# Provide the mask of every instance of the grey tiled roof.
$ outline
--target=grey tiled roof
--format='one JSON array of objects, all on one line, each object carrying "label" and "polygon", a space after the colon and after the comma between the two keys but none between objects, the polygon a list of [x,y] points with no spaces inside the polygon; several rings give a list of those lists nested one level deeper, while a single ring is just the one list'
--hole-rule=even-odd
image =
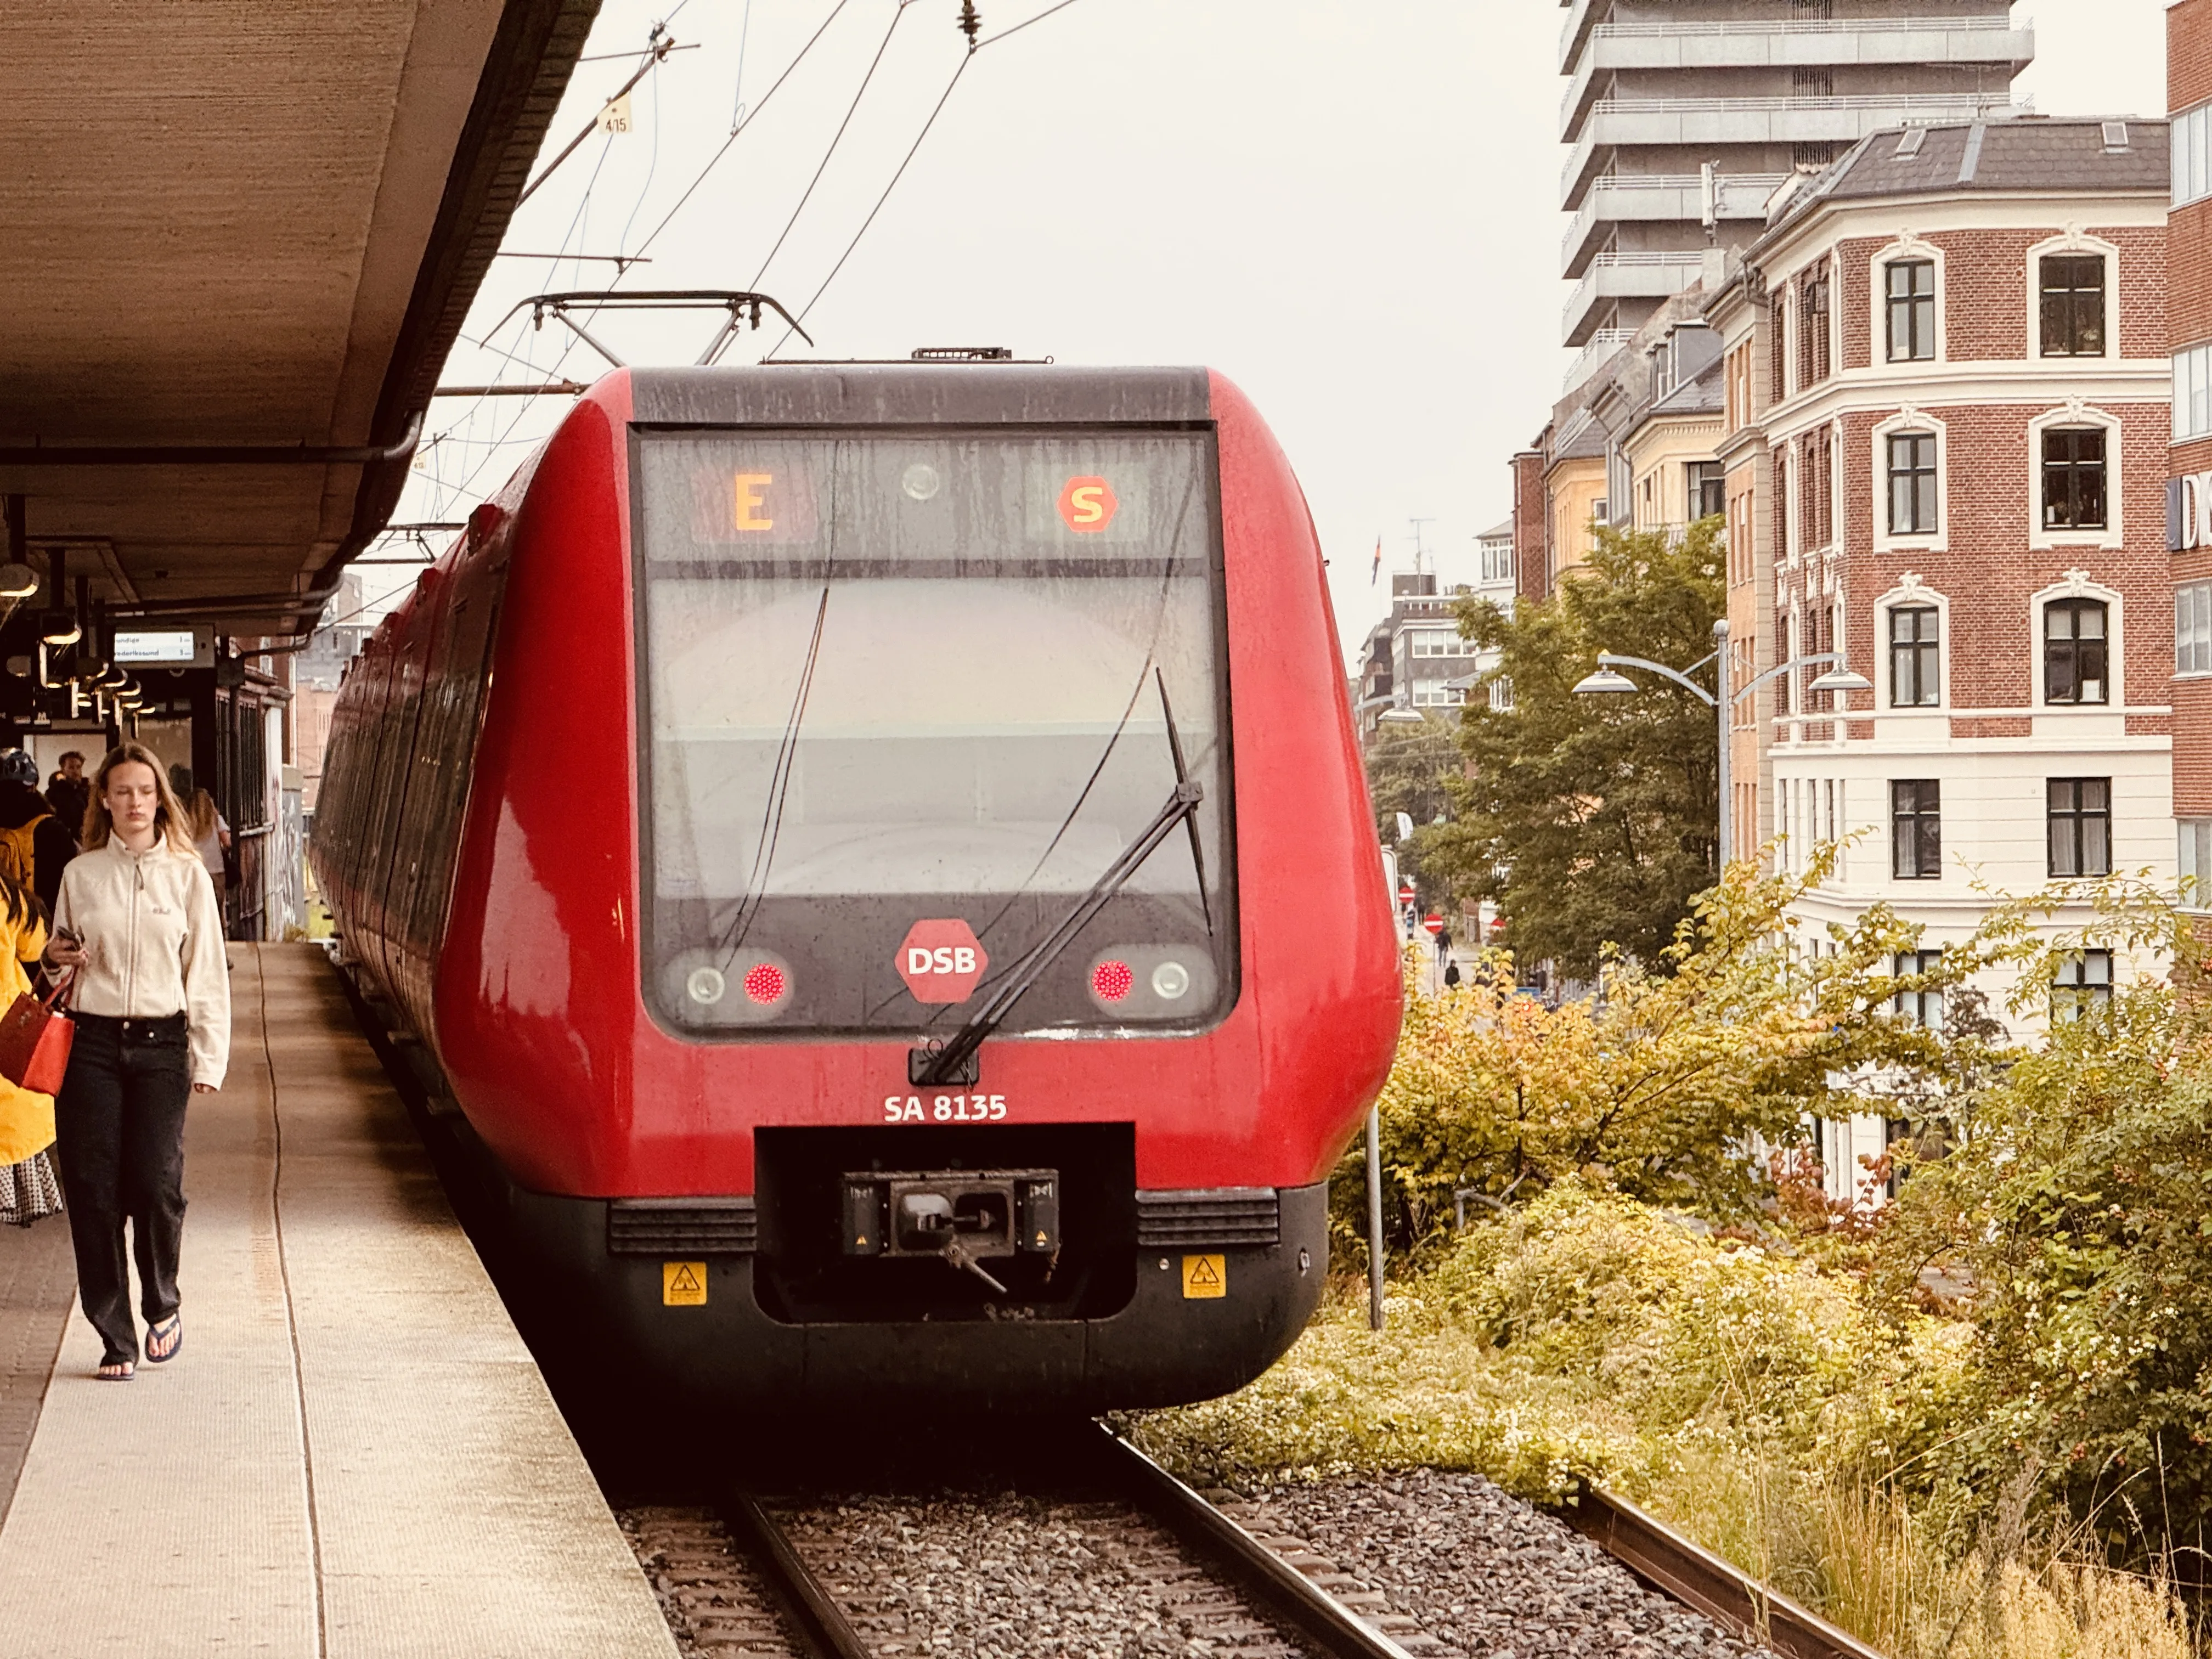
[{"label": "grey tiled roof", "polygon": [[1724,404],[1723,362],[1717,359],[1696,376],[1675,387],[1645,410],[1646,416],[1681,414],[1704,414],[1721,411]]},{"label": "grey tiled roof", "polygon": [[[2029,117],[1927,127],[1882,129],[1859,142],[1814,186],[1790,203],[1782,217],[1796,218],[1818,201],[1976,191],[2163,191],[2168,189],[2168,127],[2163,120],[2129,118],[2111,123],[2124,131],[2124,149],[2108,148],[2105,121],[2094,118],[2053,119]],[[1907,133],[1923,131],[1916,154],[1899,153]]]}]

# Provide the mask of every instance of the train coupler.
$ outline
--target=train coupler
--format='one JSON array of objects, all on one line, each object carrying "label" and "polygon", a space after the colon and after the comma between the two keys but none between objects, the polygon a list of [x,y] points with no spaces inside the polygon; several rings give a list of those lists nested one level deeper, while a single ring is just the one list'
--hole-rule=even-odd
[{"label": "train coupler", "polygon": [[913,1258],[934,1255],[1006,1295],[1006,1287],[981,1263],[1024,1254],[1052,1255],[1060,1248],[1059,1177],[1054,1170],[1029,1169],[976,1171],[848,1172],[842,1176],[843,1252],[848,1257]]}]

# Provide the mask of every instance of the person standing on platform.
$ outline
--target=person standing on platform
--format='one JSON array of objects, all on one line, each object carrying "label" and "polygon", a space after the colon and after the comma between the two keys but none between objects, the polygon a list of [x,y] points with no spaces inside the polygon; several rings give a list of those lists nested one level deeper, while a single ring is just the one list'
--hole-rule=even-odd
[{"label": "person standing on platform", "polygon": [[125,1381],[134,1375],[140,1344],[131,1310],[124,1224],[129,1221],[146,1322],[144,1358],[157,1364],[173,1358],[183,1341],[177,1279],[184,1213],[183,1133],[189,1097],[218,1090],[227,1070],[230,997],[220,905],[157,757],[129,741],[109,751],[94,775],[84,851],[65,871],[46,960],[54,969],[76,970],[72,1006],[77,1030],[56,1109],[58,1146],[84,1312],[105,1344],[99,1377]]},{"label": "person standing on platform", "polygon": [[33,757],[20,748],[0,751],[0,873],[33,893],[50,917],[58,894],[63,869],[76,854],[77,826],[67,823],[50,811],[48,801],[37,792],[39,769]]},{"label": "person standing on platform", "polygon": [[183,810],[187,834],[219,893],[227,890],[226,859],[232,842],[230,825],[222,817],[210,792],[196,785],[192,770],[179,764],[172,764],[168,771],[172,788]]},{"label": "person standing on platform", "polygon": [[[22,1227],[64,1209],[62,1195],[48,1151],[55,1140],[54,1099],[0,1079],[0,1220]],[[0,1009],[33,989],[24,964],[38,961],[49,937],[41,905],[28,890],[8,875],[0,872]]]},{"label": "person standing on platform", "polygon": [[[90,804],[91,785],[83,775],[84,755],[71,750],[59,757],[59,769],[50,779],[45,793],[48,804],[75,843],[83,834],[85,817]],[[31,781],[36,785],[35,767]]]}]

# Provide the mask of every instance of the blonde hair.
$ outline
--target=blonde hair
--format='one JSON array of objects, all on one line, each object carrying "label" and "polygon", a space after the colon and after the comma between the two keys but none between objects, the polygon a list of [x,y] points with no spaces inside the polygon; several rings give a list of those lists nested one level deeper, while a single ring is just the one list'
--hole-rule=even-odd
[{"label": "blonde hair", "polygon": [[150,770],[156,784],[157,803],[155,823],[157,832],[177,851],[189,854],[195,852],[185,816],[173,792],[163,765],[151,750],[136,741],[125,741],[107,752],[94,775],[81,843],[87,853],[106,846],[114,833],[104,796],[112,774],[121,765],[141,763]]}]

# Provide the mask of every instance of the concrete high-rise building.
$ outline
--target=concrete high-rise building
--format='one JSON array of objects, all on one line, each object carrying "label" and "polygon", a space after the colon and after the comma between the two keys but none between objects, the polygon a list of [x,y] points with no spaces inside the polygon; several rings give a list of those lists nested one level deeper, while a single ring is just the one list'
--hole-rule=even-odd
[{"label": "concrete high-rise building", "polygon": [[1565,343],[1601,355],[1621,343],[1667,299],[1700,281],[1707,247],[1740,248],[1764,229],[1768,199],[1795,170],[1825,167],[1864,135],[1886,126],[1986,117],[2009,107],[2011,80],[2033,57],[2033,28],[2013,21],[2006,0],[1565,0],[1560,69],[1570,80],[1562,106],[1563,208],[1573,216],[1564,242],[1564,275],[1575,283],[1563,317]]}]

